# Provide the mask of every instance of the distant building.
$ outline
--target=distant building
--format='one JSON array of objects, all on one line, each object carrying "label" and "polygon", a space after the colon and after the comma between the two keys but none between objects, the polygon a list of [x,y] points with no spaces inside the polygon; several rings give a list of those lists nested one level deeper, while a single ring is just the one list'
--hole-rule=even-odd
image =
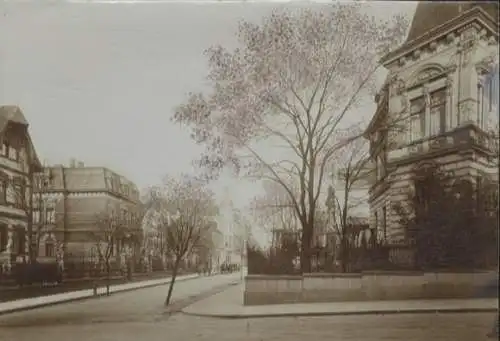
[{"label": "distant building", "polygon": [[139,245],[138,240],[142,239],[143,233],[140,219],[142,215],[142,207],[139,197],[139,191],[133,182],[104,167],[86,167],[83,163],[72,160],[69,166],[57,165],[46,167],[36,177],[37,184],[34,197],[34,227],[40,232],[38,236],[38,255],[40,260],[50,260],[58,256],[63,257],[65,262],[88,262],[96,259],[98,255],[96,247],[100,227],[98,223],[100,216],[113,216],[131,222],[130,234],[114,238],[113,255],[117,261],[123,260],[124,253],[139,253]]},{"label": "distant building", "polygon": [[41,169],[41,165],[32,142],[28,129],[28,123],[21,110],[16,106],[0,106],[0,143],[1,147],[0,154],[0,272],[9,271],[13,263],[22,259],[27,260],[29,249],[27,239],[31,204],[30,199],[32,187],[31,174]]}]

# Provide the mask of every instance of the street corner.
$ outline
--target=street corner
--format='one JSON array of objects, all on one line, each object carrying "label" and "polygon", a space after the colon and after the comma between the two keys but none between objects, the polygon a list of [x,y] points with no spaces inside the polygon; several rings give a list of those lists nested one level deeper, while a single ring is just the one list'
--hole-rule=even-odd
[{"label": "street corner", "polygon": [[186,307],[182,309],[182,313],[186,315],[219,318],[246,318],[247,313],[243,304],[244,285],[239,281],[235,281],[230,283],[223,289]]},{"label": "street corner", "polygon": [[183,313],[187,315],[226,319],[247,319],[281,317],[310,317],[333,316],[376,315],[417,314],[489,313],[498,311],[498,303],[496,299],[443,300],[383,301],[346,302],[312,303],[298,303],[263,305],[243,306],[244,288],[241,284],[199,301],[182,309]]}]

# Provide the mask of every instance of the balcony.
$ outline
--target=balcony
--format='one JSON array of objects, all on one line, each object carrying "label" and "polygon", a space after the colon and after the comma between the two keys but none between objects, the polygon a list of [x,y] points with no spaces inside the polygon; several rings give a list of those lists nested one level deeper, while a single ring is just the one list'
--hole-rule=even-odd
[{"label": "balcony", "polygon": [[495,153],[497,146],[497,142],[495,138],[482,131],[473,125],[462,127],[438,136],[420,140],[395,150],[388,151],[388,161],[389,163],[412,159],[424,156],[424,154],[438,152],[452,149],[457,150],[472,148],[480,149],[488,153]]}]

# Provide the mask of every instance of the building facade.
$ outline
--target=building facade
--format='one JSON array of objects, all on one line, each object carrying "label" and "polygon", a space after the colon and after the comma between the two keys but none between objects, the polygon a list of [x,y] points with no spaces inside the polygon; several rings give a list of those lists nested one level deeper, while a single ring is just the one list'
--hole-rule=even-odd
[{"label": "building facade", "polygon": [[[498,110],[495,98],[498,94],[498,82],[495,86],[494,77],[488,77],[493,66],[498,64],[498,5],[493,3],[476,3],[472,2],[454,3],[424,2],[418,4],[406,42],[396,50],[389,53],[382,61],[389,74],[385,85],[376,97],[377,109],[365,136],[370,139],[370,153],[375,166],[376,178],[371,187],[369,196],[370,210],[370,224],[389,245],[407,244],[404,229],[392,207],[393,203],[404,200],[408,189],[413,189],[412,172],[430,163],[447,172],[452,172],[457,179],[466,179],[475,183],[482,177],[498,181],[498,152],[495,148],[495,137],[489,132],[498,126]],[[404,254],[392,252],[391,256],[399,261],[411,261],[409,253]]]},{"label": "building facade", "polygon": [[[69,166],[58,165],[46,167],[36,175],[35,180],[33,223],[36,233],[36,245],[39,261],[52,261],[57,258],[62,259],[66,262],[88,262],[97,261],[98,255],[97,245],[107,244],[112,239],[112,255],[114,260],[123,263],[125,257],[140,252],[139,240],[142,240],[142,205],[139,199],[139,191],[134,183],[122,176],[104,167],[87,167],[81,162],[72,161]],[[110,235],[110,231],[106,232],[107,224],[112,224],[113,219],[127,224],[127,234],[119,236]]]},{"label": "building facade", "polygon": [[15,106],[0,106],[0,137],[1,141],[0,162],[0,273],[5,273],[10,271],[13,264],[18,261],[27,260],[29,249],[28,238],[30,222],[32,183],[32,174],[39,171],[41,167],[28,131],[28,123],[21,110]]}]

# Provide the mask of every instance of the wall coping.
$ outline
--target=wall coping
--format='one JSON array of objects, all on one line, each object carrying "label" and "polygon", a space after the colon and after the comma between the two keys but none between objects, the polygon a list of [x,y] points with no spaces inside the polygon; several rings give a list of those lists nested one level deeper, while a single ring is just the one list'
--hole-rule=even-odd
[{"label": "wall coping", "polygon": [[301,280],[304,278],[300,275],[247,275],[244,280]]},{"label": "wall coping", "polygon": [[302,276],[305,278],[358,278],[362,277],[362,273],[306,273]]},{"label": "wall coping", "polygon": [[489,274],[497,272],[493,270],[459,271],[449,271],[364,271],[360,273],[306,273],[302,275],[273,275],[265,274],[259,275],[255,274],[246,276],[244,280],[302,280],[305,278],[361,278],[364,276],[382,276],[386,275],[395,276],[422,276],[426,275],[453,274]]},{"label": "wall coping", "polygon": [[377,276],[378,275],[405,276],[420,276],[424,275],[424,271],[395,271],[387,270],[385,271],[364,271],[362,272],[362,276],[364,276],[369,275],[367,276],[373,275]]},{"label": "wall coping", "polygon": [[426,270],[422,271],[427,274],[439,274],[443,273],[450,274],[468,274],[487,273],[493,273],[497,272],[498,274],[498,270],[491,269],[493,270],[450,270],[430,271],[424,271]]}]

